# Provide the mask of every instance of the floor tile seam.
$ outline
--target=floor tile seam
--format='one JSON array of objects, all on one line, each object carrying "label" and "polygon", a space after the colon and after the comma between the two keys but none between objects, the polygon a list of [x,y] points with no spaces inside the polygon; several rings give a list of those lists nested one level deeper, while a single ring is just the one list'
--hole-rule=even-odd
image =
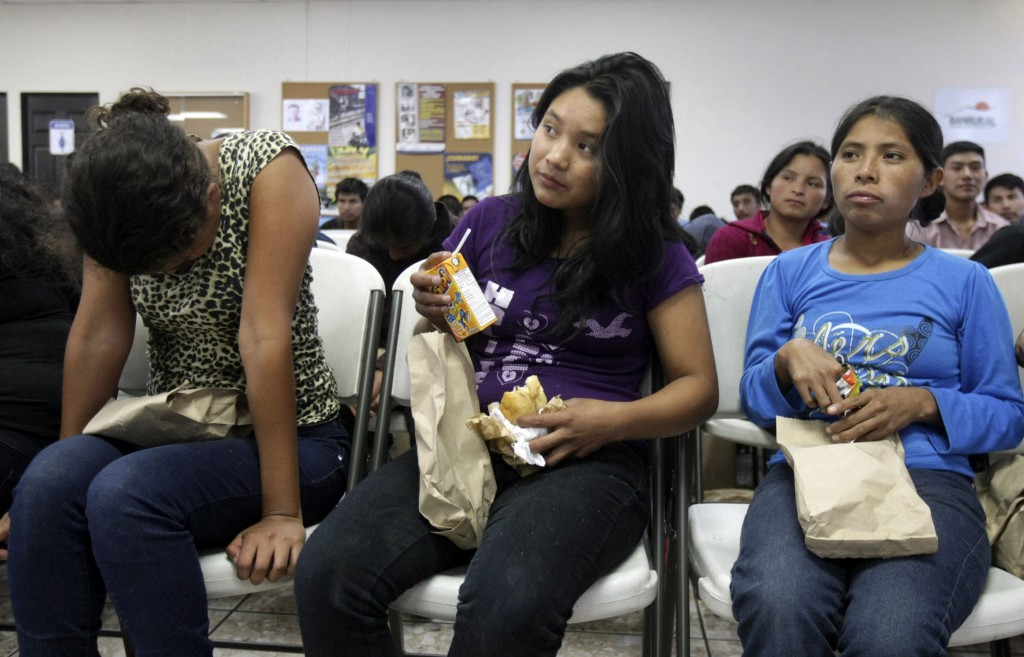
[{"label": "floor tile seam", "polygon": [[251,594],[247,594],[233,607],[227,610],[223,609],[208,609],[208,615],[210,611],[222,612],[227,611],[222,619],[211,626],[208,631],[208,636],[212,635],[219,628],[237,611],[240,606],[246,602]]}]

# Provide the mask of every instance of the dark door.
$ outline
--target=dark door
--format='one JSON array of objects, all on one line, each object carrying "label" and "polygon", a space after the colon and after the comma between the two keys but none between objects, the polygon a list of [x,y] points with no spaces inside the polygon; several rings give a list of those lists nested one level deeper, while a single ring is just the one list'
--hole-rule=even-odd
[{"label": "dark door", "polygon": [[87,131],[84,121],[84,114],[90,108],[98,104],[98,93],[22,93],[21,98],[21,114],[23,157],[23,168],[26,175],[55,199],[59,194],[59,186],[63,179],[63,172],[66,155],[50,155],[50,121],[56,119],[69,119],[74,120],[76,148]]},{"label": "dark door", "polygon": [[9,144],[7,128],[7,119],[8,115],[7,104],[7,93],[0,93],[0,162],[9,162]]}]

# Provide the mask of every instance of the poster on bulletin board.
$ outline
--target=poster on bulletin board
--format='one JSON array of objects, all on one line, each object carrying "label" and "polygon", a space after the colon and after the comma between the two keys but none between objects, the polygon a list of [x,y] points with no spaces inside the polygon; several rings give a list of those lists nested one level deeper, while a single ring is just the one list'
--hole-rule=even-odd
[{"label": "poster on bulletin board", "polygon": [[396,171],[410,170],[419,173],[435,199],[446,193],[461,198],[470,194],[480,197],[493,195],[494,120],[493,116],[494,84],[489,82],[401,82],[396,83],[395,127],[397,136],[395,166]]},{"label": "poster on bulletin board", "polygon": [[491,154],[487,153],[456,153],[444,155],[444,175],[445,179],[443,192],[461,198],[471,195],[482,198],[493,194],[493,164]]},{"label": "poster on bulletin board", "polygon": [[447,90],[444,84],[432,84],[398,83],[397,106],[398,135],[397,152],[406,153],[440,153],[445,151],[446,122],[447,110],[446,106]]},{"label": "poster on bulletin board", "polygon": [[337,211],[333,192],[338,182],[347,177],[357,178],[370,185],[378,179],[378,154],[377,131],[378,120],[377,83],[368,82],[283,82],[282,87],[282,130],[289,134],[297,143],[320,193],[322,218],[336,216]]},{"label": "poster on bulletin board", "polygon": [[512,112],[513,120],[511,140],[512,148],[512,173],[513,177],[524,164],[530,147],[534,132],[531,122],[533,113],[546,87],[545,83],[514,83],[512,87]]},{"label": "poster on bulletin board", "polygon": [[323,206],[323,199],[328,198],[327,187],[328,155],[328,146],[323,144],[306,144],[304,145],[299,145],[299,149],[304,159],[311,176],[315,182],[321,199],[321,206]]},{"label": "poster on bulletin board", "polygon": [[282,128],[285,132],[304,131],[323,131],[327,129],[328,101],[325,97],[320,99],[284,99],[282,109],[283,115]]},{"label": "poster on bulletin board", "polygon": [[484,140],[490,138],[490,91],[485,89],[476,90],[457,90],[454,95],[455,137],[460,140]]},{"label": "poster on bulletin board", "polygon": [[377,119],[376,84],[339,84],[332,85],[329,91],[330,109],[330,124],[328,136],[329,154],[328,185],[335,185],[346,177],[375,180],[377,168],[377,148],[376,131]]}]

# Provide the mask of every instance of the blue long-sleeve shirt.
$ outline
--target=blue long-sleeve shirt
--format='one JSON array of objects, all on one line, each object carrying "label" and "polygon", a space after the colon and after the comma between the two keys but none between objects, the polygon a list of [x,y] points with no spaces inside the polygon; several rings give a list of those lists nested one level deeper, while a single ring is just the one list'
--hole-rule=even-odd
[{"label": "blue long-sleeve shirt", "polygon": [[1024,402],[1016,369],[1012,330],[1003,299],[987,270],[979,264],[928,247],[906,267],[882,274],[854,275],[838,272],[827,264],[833,240],[781,254],[764,272],[755,295],[748,328],[744,373],[741,382],[741,401],[748,417],[762,427],[772,427],[777,416],[835,420],[807,407],[794,389],[782,394],[774,372],[775,357],[781,345],[794,338],[810,339],[833,355],[843,355],[856,370],[865,389],[897,385],[927,387],[936,398],[943,426],[939,427],[917,423],[900,430],[908,467],[949,470],[972,476],[966,455],[1015,448],[1024,436]]}]

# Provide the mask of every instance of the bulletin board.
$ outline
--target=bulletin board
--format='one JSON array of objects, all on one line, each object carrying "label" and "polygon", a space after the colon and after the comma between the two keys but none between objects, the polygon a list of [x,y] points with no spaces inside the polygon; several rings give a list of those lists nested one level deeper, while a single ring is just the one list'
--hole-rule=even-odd
[{"label": "bulletin board", "polygon": [[493,195],[494,110],[495,88],[494,83],[400,82],[396,84],[395,118],[396,122],[396,171],[411,170],[418,172],[435,198],[445,194],[452,194],[460,198],[470,194],[480,197]]},{"label": "bulletin board", "polygon": [[525,162],[526,156],[530,148],[533,132],[529,122],[534,109],[546,87],[546,83],[513,83],[511,96],[512,104],[511,149],[512,160],[511,164],[512,176]]},{"label": "bulletin board", "polygon": [[377,131],[379,111],[378,102],[379,83],[373,82],[284,82],[282,86],[282,103],[281,128],[297,142],[320,191],[322,215],[337,213],[332,192],[339,181],[348,177],[358,178],[370,186],[378,179],[378,154]]}]

